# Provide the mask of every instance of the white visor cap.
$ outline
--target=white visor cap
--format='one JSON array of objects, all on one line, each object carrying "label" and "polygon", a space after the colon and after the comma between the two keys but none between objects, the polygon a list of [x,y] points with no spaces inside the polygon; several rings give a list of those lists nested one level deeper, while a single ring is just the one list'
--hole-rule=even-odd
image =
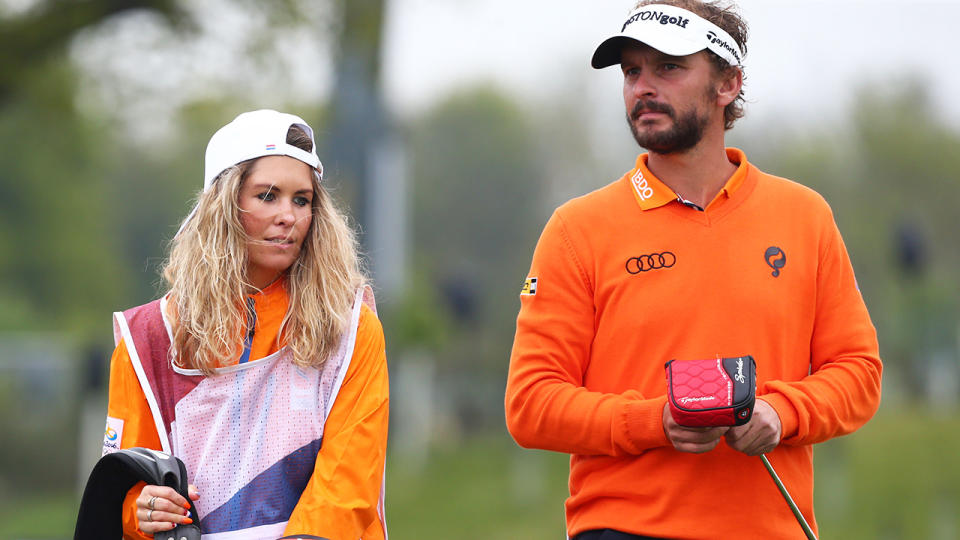
[{"label": "white visor cap", "polygon": [[629,16],[622,26],[620,33],[603,41],[594,52],[591,63],[592,67],[598,69],[621,63],[621,51],[626,42],[641,42],[671,56],[686,56],[707,49],[715,53],[732,66],[741,67],[743,54],[738,45],[729,34],[714,24],[687,10],[673,6],[653,4],[643,6],[631,12]]},{"label": "white visor cap", "polygon": [[[316,144],[312,128],[300,116],[265,109],[241,113],[232,121],[218,130],[211,138],[206,149],[203,191],[208,190],[216,178],[225,170],[241,162],[260,157],[272,155],[284,155],[300,160],[316,170],[322,179],[322,165],[316,151]],[[288,129],[294,125],[301,127],[311,139],[313,148],[309,152],[286,143]]]}]

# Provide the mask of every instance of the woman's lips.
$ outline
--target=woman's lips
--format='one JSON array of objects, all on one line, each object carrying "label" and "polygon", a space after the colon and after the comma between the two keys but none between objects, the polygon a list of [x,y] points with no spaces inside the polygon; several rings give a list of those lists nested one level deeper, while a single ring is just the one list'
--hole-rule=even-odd
[{"label": "woman's lips", "polygon": [[266,242],[274,246],[282,248],[293,246],[296,242],[292,239],[285,236],[283,237],[266,238]]}]

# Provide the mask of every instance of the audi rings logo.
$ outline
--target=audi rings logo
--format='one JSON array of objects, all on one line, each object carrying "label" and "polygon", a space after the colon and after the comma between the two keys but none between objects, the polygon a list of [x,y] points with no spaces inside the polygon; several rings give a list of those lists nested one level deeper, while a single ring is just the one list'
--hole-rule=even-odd
[{"label": "audi rings logo", "polygon": [[633,275],[653,270],[669,268],[673,267],[677,261],[676,256],[671,252],[668,251],[660,253],[645,254],[627,259],[625,266],[627,272]]}]

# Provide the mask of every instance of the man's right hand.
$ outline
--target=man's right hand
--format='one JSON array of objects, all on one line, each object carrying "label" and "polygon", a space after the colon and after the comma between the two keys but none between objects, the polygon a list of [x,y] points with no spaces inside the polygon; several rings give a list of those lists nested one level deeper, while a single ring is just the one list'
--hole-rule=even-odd
[{"label": "man's right hand", "polygon": [[669,409],[669,404],[665,403],[663,409],[663,428],[666,435],[676,450],[691,453],[702,453],[712,450],[719,442],[729,428],[728,426],[714,427],[684,427],[675,422]]}]

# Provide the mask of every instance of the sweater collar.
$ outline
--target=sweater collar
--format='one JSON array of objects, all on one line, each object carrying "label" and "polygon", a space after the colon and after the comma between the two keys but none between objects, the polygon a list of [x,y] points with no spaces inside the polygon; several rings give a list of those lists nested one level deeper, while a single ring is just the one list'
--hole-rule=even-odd
[{"label": "sweater collar", "polygon": [[[649,210],[663,206],[673,201],[683,202],[677,194],[659,179],[648,169],[647,164],[650,155],[645,153],[638,156],[634,168],[625,175],[631,186],[635,200],[642,210]],[[739,164],[737,170],[727,181],[723,187],[708,207],[720,197],[729,198],[743,183],[747,175],[748,163],[744,152],[736,148],[726,148],[727,157],[731,162]]]}]

